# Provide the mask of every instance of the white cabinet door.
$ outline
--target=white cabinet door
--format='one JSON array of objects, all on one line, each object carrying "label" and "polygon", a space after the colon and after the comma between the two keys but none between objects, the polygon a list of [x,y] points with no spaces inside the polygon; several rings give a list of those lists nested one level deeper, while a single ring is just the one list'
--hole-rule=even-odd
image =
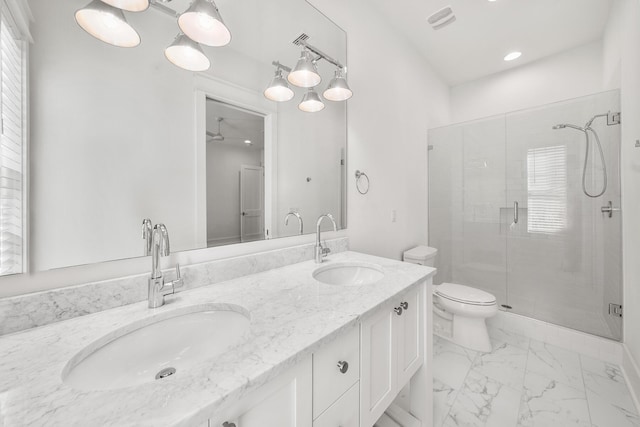
[{"label": "white cabinet door", "polygon": [[424,355],[425,324],[424,317],[424,286],[421,286],[403,297],[401,303],[403,310],[402,314],[396,318],[397,330],[398,372],[398,386],[402,387],[407,384],[422,364]]},{"label": "white cabinet door", "polygon": [[361,325],[361,389],[360,398],[361,426],[365,427],[373,425],[393,400],[397,390],[397,353],[394,343],[395,313],[392,307],[388,306],[381,309],[372,317],[363,321]]},{"label": "white cabinet door", "polygon": [[242,400],[233,407],[228,409],[225,414],[210,420],[210,427],[228,427],[234,424],[238,427],[312,427],[312,370],[311,358],[309,358]]}]

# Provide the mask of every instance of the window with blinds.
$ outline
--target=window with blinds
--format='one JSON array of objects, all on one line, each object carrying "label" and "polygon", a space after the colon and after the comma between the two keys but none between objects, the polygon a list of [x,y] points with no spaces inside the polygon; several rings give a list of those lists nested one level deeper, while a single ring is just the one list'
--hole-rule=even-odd
[{"label": "window with blinds", "polygon": [[24,60],[24,43],[20,39],[9,13],[3,3],[2,13],[0,17],[0,65],[1,69],[0,80],[1,93],[0,148],[0,275],[18,274],[24,271],[25,236],[24,231],[24,204],[25,140],[24,136],[25,122],[24,112],[26,82]]},{"label": "window with blinds", "polygon": [[528,218],[527,229],[529,233],[537,233],[550,234],[559,232],[565,229],[567,224],[567,171],[566,146],[553,146],[547,147],[527,149],[527,162]]}]

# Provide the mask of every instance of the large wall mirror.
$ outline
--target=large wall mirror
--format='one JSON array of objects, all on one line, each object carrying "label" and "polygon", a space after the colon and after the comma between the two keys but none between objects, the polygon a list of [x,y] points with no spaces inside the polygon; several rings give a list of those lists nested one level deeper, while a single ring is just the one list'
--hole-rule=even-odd
[{"label": "large wall mirror", "polygon": [[[166,60],[164,52],[179,32],[174,11],[180,13],[189,8],[190,0],[156,0],[146,12],[125,13],[126,19],[138,32],[142,43],[134,48],[120,48],[101,42],[81,29],[74,20],[75,11],[86,6],[89,0],[27,0],[33,18],[27,27],[33,41],[27,44],[28,72],[26,121],[28,132],[28,208],[25,223],[29,230],[22,271],[38,271],[145,255],[141,224],[145,217],[168,226],[172,252],[315,232],[315,221],[321,213],[332,213],[341,229],[345,227],[346,103],[323,100],[326,108],[316,113],[303,112],[297,107],[307,90],[294,87],[295,97],[287,102],[273,102],[262,96],[275,71],[274,60],[293,69],[302,49],[292,42],[305,33],[312,44],[346,66],[346,33],[304,0],[217,0],[217,6],[233,38],[226,47],[202,47],[212,66],[208,71],[196,73],[179,68]],[[320,94],[332,78],[337,67],[321,59],[317,64],[321,77]],[[305,223],[302,231],[296,218],[284,221],[289,212],[299,214]]]}]

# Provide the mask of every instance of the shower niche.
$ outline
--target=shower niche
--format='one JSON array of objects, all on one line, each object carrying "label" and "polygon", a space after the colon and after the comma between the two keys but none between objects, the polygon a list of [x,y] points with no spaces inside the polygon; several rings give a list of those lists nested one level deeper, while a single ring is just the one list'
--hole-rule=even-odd
[{"label": "shower niche", "polygon": [[511,312],[619,341],[622,336],[622,324],[620,316],[610,312],[610,304],[621,304],[622,292],[620,182],[620,115],[620,91],[609,91],[567,101],[435,129],[429,130],[429,245],[439,249],[437,262],[438,272],[433,283],[454,282],[479,288],[494,294],[500,305],[509,306]]}]

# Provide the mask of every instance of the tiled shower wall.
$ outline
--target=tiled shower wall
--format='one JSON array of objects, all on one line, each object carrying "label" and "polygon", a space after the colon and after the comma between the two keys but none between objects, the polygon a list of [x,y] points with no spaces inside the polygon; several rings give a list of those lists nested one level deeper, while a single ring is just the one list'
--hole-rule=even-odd
[{"label": "tiled shower wall", "polygon": [[[450,281],[480,288],[496,295],[500,304],[511,305],[513,312],[609,338],[621,339],[621,321],[608,315],[608,303],[621,303],[621,213],[616,211],[611,219],[599,210],[611,200],[614,207],[620,207],[620,180],[619,175],[620,125],[608,126],[605,118],[597,118],[592,124],[601,139],[607,169],[608,187],[604,195],[597,198],[587,197],[582,190],[582,174],[586,142],[584,132],[568,128],[553,130],[554,125],[567,123],[582,127],[593,115],[619,110],[619,91],[611,91],[581,98],[485,119],[431,130],[429,134],[430,245],[439,249],[437,283]],[[591,141],[587,175],[587,190],[596,194],[603,184],[604,172],[593,136]]]}]

